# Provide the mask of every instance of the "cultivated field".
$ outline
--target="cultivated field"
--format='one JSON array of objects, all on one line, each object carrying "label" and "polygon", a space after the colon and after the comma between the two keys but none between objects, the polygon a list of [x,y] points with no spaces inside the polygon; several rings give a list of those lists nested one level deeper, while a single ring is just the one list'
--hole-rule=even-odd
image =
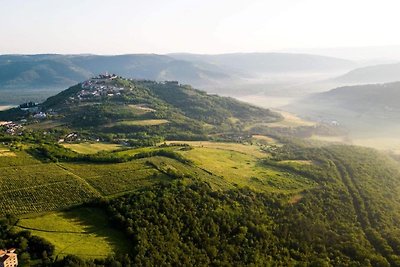
[{"label": "cultivated field", "polygon": [[55,245],[55,256],[62,257],[69,254],[76,255],[83,258],[104,258],[117,252],[126,253],[129,248],[129,243],[123,234],[109,227],[107,223],[107,216],[103,211],[93,208],[80,208],[63,212],[56,212],[32,217],[21,217],[15,228],[18,230],[29,230],[33,234],[44,238]]},{"label": "cultivated field", "polygon": [[116,144],[103,143],[99,142],[95,143],[84,142],[82,143],[74,144],[70,144],[64,143],[63,146],[72,150],[79,153],[86,154],[93,154],[97,153],[101,151],[111,151],[119,149],[123,147],[123,146]]},{"label": "cultivated field", "polygon": [[145,114],[150,112],[154,112],[157,111],[153,109],[145,106],[146,105],[128,105],[131,109],[135,111],[136,114],[140,115]]},{"label": "cultivated field", "polygon": [[256,126],[262,126],[273,127],[277,128],[278,127],[283,128],[287,128],[305,126],[312,126],[316,125],[316,123],[311,121],[305,120],[291,113],[282,111],[277,111],[283,116],[283,120],[277,122],[267,123],[261,123],[250,125],[250,126],[246,128],[249,129]]},{"label": "cultivated field", "polygon": [[266,153],[261,151],[259,146],[253,145],[247,145],[239,143],[228,143],[220,142],[200,141],[168,141],[165,143],[170,144],[187,144],[194,147],[206,148],[210,148],[220,150],[233,151],[251,155],[256,157],[259,158],[265,157],[267,155]]},{"label": "cultivated field", "polygon": [[9,148],[5,148],[0,146],[0,157],[16,157],[16,154],[8,149]]},{"label": "cultivated field", "polygon": [[164,124],[169,123],[169,121],[164,119],[150,119],[148,120],[130,120],[122,121],[115,123],[111,124],[111,126],[152,126]]},{"label": "cultivated field", "polygon": [[0,147],[1,152],[0,163],[0,200],[3,205],[0,215],[4,215],[8,213],[19,214],[48,211],[68,207],[79,204],[99,195],[86,181],[81,179],[66,171],[56,164],[43,164],[24,152],[19,151],[13,152],[4,147]]},{"label": "cultivated field", "polygon": [[247,154],[242,148],[240,151],[206,147],[195,147],[194,149],[185,151],[179,151],[182,155],[191,160],[198,166],[208,171],[214,175],[223,178],[225,182],[236,186],[247,187],[260,192],[274,192],[291,193],[303,190],[314,186],[314,182],[308,179],[281,169],[276,169],[264,166],[259,161],[261,152],[253,153],[255,151],[247,150]]},{"label": "cultivated field", "polygon": [[50,120],[47,120],[40,122],[26,125],[26,128],[31,129],[50,129],[59,127],[64,125],[65,123],[58,121]]},{"label": "cultivated field", "polygon": [[62,166],[69,171],[77,176],[82,177],[86,181],[94,188],[104,196],[108,196],[136,190],[144,186],[148,186],[166,177],[152,166],[146,164],[146,159],[141,159],[139,160],[116,164],[101,164],[79,163],[63,163]]},{"label": "cultivated field", "polygon": [[[175,159],[157,156],[138,159],[123,163],[114,164],[104,163],[42,163],[21,151],[10,151],[5,147],[0,148],[4,155],[0,161],[0,201],[5,205],[0,213],[24,214],[58,210],[79,204],[100,196],[114,197],[146,187],[162,181],[169,181],[173,179],[183,179],[187,182],[197,179],[205,181],[215,189],[224,190],[240,187],[248,187],[260,192],[275,192],[293,194],[315,185],[310,180],[279,167],[270,167],[263,165],[261,160],[270,156],[261,150],[259,146],[247,144],[212,142],[191,142],[175,141],[168,144],[180,144],[185,143],[191,145],[190,150],[180,146],[174,146],[162,149],[173,150],[193,162],[183,163]],[[68,145],[74,150],[83,153],[94,153],[104,149],[112,150],[119,148],[109,144],[94,144],[85,143],[81,144]],[[142,148],[119,151],[115,154],[132,155],[159,149],[160,147]],[[312,164],[312,162],[282,162],[282,164]]]}]

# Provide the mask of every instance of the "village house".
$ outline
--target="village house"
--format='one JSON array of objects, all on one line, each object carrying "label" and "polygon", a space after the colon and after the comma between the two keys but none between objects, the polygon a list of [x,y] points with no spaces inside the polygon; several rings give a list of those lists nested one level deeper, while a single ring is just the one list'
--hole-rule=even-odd
[{"label": "village house", "polygon": [[18,266],[18,258],[14,248],[6,250],[0,250],[0,267],[14,267]]},{"label": "village house", "polygon": [[44,119],[48,116],[46,115],[48,114],[41,112],[38,113],[33,116],[35,119]]},{"label": "village house", "polygon": [[7,122],[0,122],[0,130],[3,129],[8,134],[9,134],[13,135],[18,133],[21,132],[22,128],[23,128],[22,125],[15,123],[11,121]]}]

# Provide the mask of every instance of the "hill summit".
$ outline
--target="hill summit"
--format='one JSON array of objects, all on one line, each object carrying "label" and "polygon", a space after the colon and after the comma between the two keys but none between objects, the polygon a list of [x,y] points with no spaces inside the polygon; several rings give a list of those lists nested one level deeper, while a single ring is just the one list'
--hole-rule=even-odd
[{"label": "hill summit", "polygon": [[168,81],[160,82],[144,80],[127,79],[114,74],[102,74],[75,85],[48,99],[37,106],[26,109],[21,107],[0,113],[0,120],[12,120],[23,117],[27,119],[40,117],[53,123],[62,124],[71,129],[82,129],[104,133],[119,133],[131,136],[140,133],[148,135],[160,135],[164,137],[186,139],[201,139],[210,134],[217,135],[222,132],[231,133],[238,131],[250,123],[261,123],[277,121],[281,118],[279,114],[229,98],[211,95],[187,85],[183,85],[176,81]]}]

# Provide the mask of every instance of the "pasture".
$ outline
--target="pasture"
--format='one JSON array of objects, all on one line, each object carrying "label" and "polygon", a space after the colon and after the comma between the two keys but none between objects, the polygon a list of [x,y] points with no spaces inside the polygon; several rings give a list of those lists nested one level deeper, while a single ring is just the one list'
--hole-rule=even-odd
[{"label": "pasture", "polygon": [[147,120],[126,120],[118,122],[111,124],[111,126],[154,126],[169,123],[169,121],[164,119],[149,119]]},{"label": "pasture", "polygon": [[82,154],[93,154],[97,153],[101,151],[111,151],[123,148],[123,146],[118,144],[103,143],[99,142],[95,143],[85,142],[81,142],[83,143],[72,144],[74,143],[63,143],[62,145],[65,147]]},{"label": "pasture", "polygon": [[261,150],[259,146],[255,145],[246,144],[238,143],[213,142],[209,141],[168,141],[165,143],[170,145],[177,144],[187,144],[193,147],[206,148],[221,150],[228,151],[232,151],[247,154],[249,154],[257,158],[267,157],[267,154]]},{"label": "pasture", "polygon": [[256,126],[264,126],[274,128],[291,128],[303,126],[312,126],[316,125],[316,123],[308,120],[303,119],[291,113],[282,111],[276,111],[279,113],[283,116],[283,120],[275,122],[267,123],[257,123],[246,127],[246,131]]},{"label": "pasture", "polygon": [[127,253],[130,246],[128,241],[122,233],[110,227],[107,222],[107,216],[102,210],[94,208],[78,208],[69,211],[48,213],[40,215],[21,217],[14,229],[18,231],[25,230],[31,231],[33,235],[36,235],[46,239],[55,245],[55,255],[60,258],[71,253],[85,259],[98,258],[105,258],[116,253]]},{"label": "pasture", "polygon": [[280,169],[263,166],[259,161],[260,158],[258,153],[243,153],[243,151],[226,150],[222,149],[206,147],[195,147],[194,149],[185,151],[180,151],[185,157],[193,161],[196,165],[218,177],[223,178],[226,182],[235,186],[244,187],[248,187],[259,192],[269,192],[292,193],[301,191],[314,186],[314,182],[306,178],[290,172]]}]

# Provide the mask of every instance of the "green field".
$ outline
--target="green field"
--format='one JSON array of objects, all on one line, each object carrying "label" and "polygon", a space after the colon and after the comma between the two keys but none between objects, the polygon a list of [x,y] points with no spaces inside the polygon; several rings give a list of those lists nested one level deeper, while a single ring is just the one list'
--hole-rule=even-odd
[{"label": "green field", "polygon": [[15,157],[17,156],[14,152],[10,151],[10,149],[3,147],[0,146],[0,157]]},{"label": "green field", "polygon": [[164,119],[150,119],[148,120],[131,120],[121,121],[114,124],[112,125],[115,126],[151,126],[164,124],[169,123],[169,121]]},{"label": "green field", "polygon": [[315,186],[315,183],[306,178],[290,172],[279,169],[262,166],[259,161],[259,153],[243,153],[243,149],[240,151],[228,150],[205,147],[197,147],[187,151],[180,151],[184,156],[191,160],[197,165],[216,176],[221,177],[228,183],[242,187],[248,187],[256,191],[263,192],[271,192],[294,193]]},{"label": "green field", "polygon": [[[53,163],[43,163],[35,159],[25,152],[17,151],[11,151],[5,146],[0,148],[1,159],[0,164],[0,200],[4,205],[1,213],[23,214],[58,210],[80,204],[99,196],[113,197],[149,186],[162,181],[168,181],[175,178],[198,179],[205,181],[215,189],[224,190],[236,187],[248,187],[260,192],[270,192],[295,193],[314,186],[313,182],[299,175],[287,171],[283,168],[263,166],[259,161],[269,156],[257,146],[234,143],[200,142],[184,142],[191,145],[192,149],[185,149],[181,146],[173,146],[162,149],[174,150],[193,162],[193,164],[182,163],[175,159],[158,156],[143,158],[121,163],[71,163],[67,162]],[[114,150],[119,146],[110,144],[99,144],[81,143],[67,146],[82,153],[94,153],[100,150]],[[121,155],[133,156],[143,152],[149,152],[160,149],[160,147],[148,147],[112,152]],[[312,164],[308,162],[285,162],[289,164]],[[183,143],[179,141],[174,143]]]},{"label": "green field", "polygon": [[6,146],[0,146],[0,200],[4,205],[0,213],[2,215],[9,213],[19,214],[48,211],[65,208],[82,203],[100,195],[86,181],[76,176],[62,168],[58,165],[53,163],[42,163],[23,151],[10,151]]},{"label": "green field", "polygon": [[111,228],[107,223],[107,216],[103,211],[93,208],[79,208],[70,211],[50,213],[32,217],[21,217],[16,226],[16,230],[29,230],[33,234],[44,238],[55,245],[55,252],[56,256],[61,257],[70,254],[76,255],[83,258],[105,258],[118,252],[125,253],[129,250],[129,243],[122,233]]},{"label": "green field", "polygon": [[45,164],[39,163],[37,164],[23,165],[11,167],[0,167],[0,200],[4,205],[0,213],[2,214],[11,213],[18,214],[56,210],[61,208],[65,208],[82,203],[99,195],[97,191],[92,188],[83,180],[78,178],[55,164]]},{"label": "green field", "polygon": [[31,129],[50,129],[58,127],[65,125],[65,123],[58,121],[50,120],[47,120],[40,122],[26,125],[26,128]]},{"label": "green field", "polygon": [[239,143],[228,143],[222,142],[200,141],[167,141],[166,143],[170,145],[177,144],[187,144],[194,147],[209,148],[227,151],[233,151],[251,155],[256,157],[259,158],[265,157],[267,154],[261,151],[260,147],[255,145],[247,145]]},{"label": "green field", "polygon": [[[18,151],[11,151],[8,147],[0,145],[0,149],[1,153],[0,158],[0,168],[4,167],[23,166],[27,165],[40,164],[40,161],[37,160],[28,154],[24,152]],[[0,173],[0,179],[1,177],[1,171]]]},{"label": "green field", "polygon": [[97,153],[101,151],[111,151],[119,149],[123,147],[122,145],[106,143],[99,143],[101,142],[96,143],[84,142],[85,143],[71,144],[66,144],[68,143],[63,144],[63,146],[81,154],[93,154]]},{"label": "green field", "polygon": [[62,166],[72,173],[84,179],[94,188],[104,196],[108,196],[121,193],[135,190],[144,186],[147,186],[159,181],[165,177],[164,175],[154,168],[146,164],[146,159],[138,160],[124,163],[114,164],[94,164],[86,163],[82,164],[78,163],[63,163]]},{"label": "green field", "polygon": [[267,123],[258,123],[251,125],[246,128],[247,130],[252,128],[256,126],[264,126],[272,128],[290,128],[304,126],[315,126],[316,124],[315,122],[309,121],[301,118],[293,114],[288,112],[278,111],[283,117],[283,120],[275,122]]},{"label": "green field", "polygon": [[153,109],[145,106],[146,105],[128,105],[128,107],[132,109],[135,113],[135,114],[142,115],[150,112],[154,112],[157,111]]}]

